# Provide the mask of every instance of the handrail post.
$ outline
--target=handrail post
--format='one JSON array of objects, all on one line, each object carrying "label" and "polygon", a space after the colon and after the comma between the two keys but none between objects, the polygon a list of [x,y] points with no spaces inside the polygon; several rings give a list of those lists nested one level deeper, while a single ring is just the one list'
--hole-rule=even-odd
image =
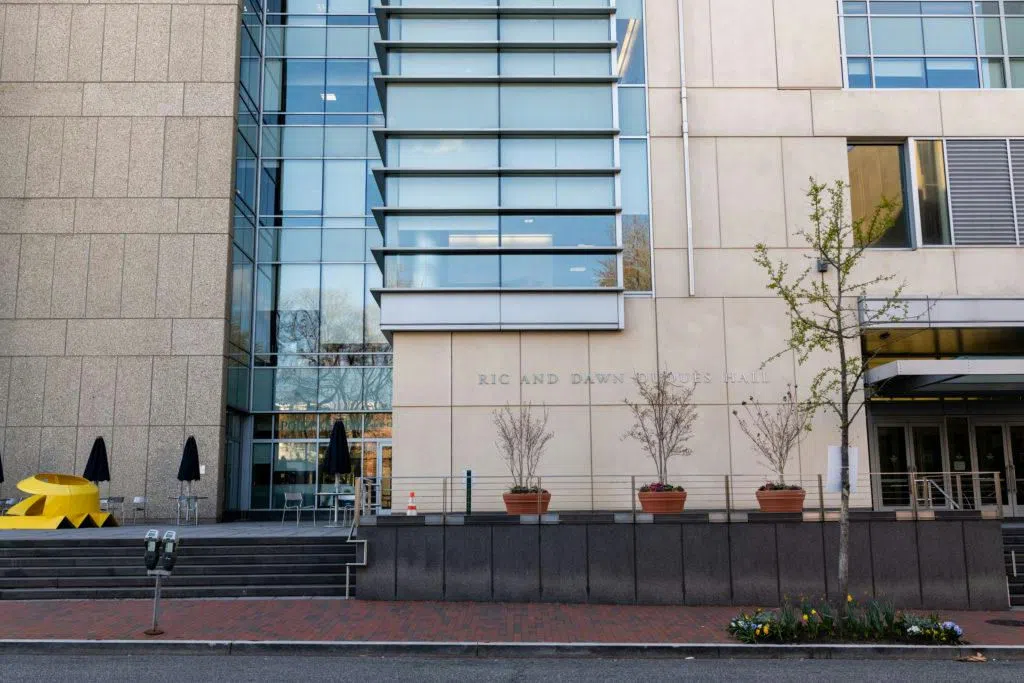
[{"label": "handrail post", "polygon": [[820,472],[817,476],[817,480],[819,503],[819,517],[821,522],[824,523],[825,519],[824,493],[823,488],[823,478]]},{"label": "handrail post", "polygon": [[993,474],[996,500],[997,502],[997,514],[999,519],[1003,519],[1003,504],[1001,492],[1001,487],[1000,472],[994,472]]},{"label": "handrail post", "polygon": [[918,519],[918,501],[915,477],[915,474],[912,472],[908,474],[909,488],[911,507],[915,521]]},{"label": "handrail post", "polygon": [[637,492],[635,484],[636,476],[631,474],[630,481],[630,490],[631,512],[631,520],[634,524],[636,521],[636,504]]},{"label": "handrail post", "polygon": [[726,521],[731,523],[731,498],[730,475],[725,475],[724,480],[725,485],[726,507],[726,515],[727,513]]}]

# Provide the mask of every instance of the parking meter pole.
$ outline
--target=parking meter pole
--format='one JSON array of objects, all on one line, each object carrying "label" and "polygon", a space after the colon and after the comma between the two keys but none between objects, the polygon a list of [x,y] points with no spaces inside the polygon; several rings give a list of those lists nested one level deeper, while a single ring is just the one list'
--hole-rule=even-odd
[{"label": "parking meter pole", "polygon": [[147,635],[153,636],[165,633],[158,626],[161,591],[161,584],[162,576],[158,573],[155,577],[155,587],[153,608],[152,627],[144,632]]}]

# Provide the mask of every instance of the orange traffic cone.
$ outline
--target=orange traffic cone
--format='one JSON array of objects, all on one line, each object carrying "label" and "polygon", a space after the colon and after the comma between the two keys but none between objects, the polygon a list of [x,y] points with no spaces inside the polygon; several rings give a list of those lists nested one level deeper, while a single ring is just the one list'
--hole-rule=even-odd
[{"label": "orange traffic cone", "polygon": [[410,492],[407,507],[407,516],[417,516],[417,509],[415,499],[415,492]]}]

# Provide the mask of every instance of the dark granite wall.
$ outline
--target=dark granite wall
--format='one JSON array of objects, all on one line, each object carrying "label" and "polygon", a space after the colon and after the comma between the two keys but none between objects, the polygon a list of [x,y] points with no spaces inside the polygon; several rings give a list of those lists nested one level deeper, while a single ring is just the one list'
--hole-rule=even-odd
[{"label": "dark granite wall", "polygon": [[[368,566],[358,573],[356,595],[360,599],[393,600],[555,601],[573,603],[775,605],[787,598],[836,596],[838,524],[769,519],[760,515],[756,521],[735,524],[660,520],[653,524],[571,520],[553,524],[518,524],[508,518],[446,526],[403,523],[391,526],[381,517],[378,526],[363,526],[359,533],[368,540]],[[878,596],[903,607],[934,609],[1004,609],[1008,605],[999,521],[982,519],[899,521],[888,518],[851,520],[850,591],[859,597]]]}]

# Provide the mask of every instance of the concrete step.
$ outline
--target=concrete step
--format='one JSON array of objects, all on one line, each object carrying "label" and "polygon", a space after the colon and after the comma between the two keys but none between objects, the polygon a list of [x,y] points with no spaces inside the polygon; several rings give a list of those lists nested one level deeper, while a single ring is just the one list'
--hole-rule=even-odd
[{"label": "concrete step", "polygon": [[[344,548],[337,552],[329,554],[280,554],[258,555],[192,556],[182,553],[179,557],[179,562],[184,562],[191,566],[226,565],[252,565],[256,564],[269,565],[308,564],[342,564],[355,560],[355,550],[351,548]],[[80,556],[64,558],[34,557],[0,558],[0,570],[6,568],[31,566],[40,567],[82,567],[107,566],[140,567],[143,561],[142,552],[129,556],[108,557],[104,556]]]},{"label": "concrete step", "polygon": [[[345,577],[343,572],[337,574],[285,574],[269,575],[265,574],[243,575],[181,575],[175,574],[163,580],[163,585],[169,587],[193,587],[197,588],[231,586],[322,585],[344,584]],[[132,577],[119,576],[113,577],[58,577],[0,578],[0,590],[34,588],[154,588],[154,579],[145,575]]]},{"label": "concrete step", "polygon": [[[344,574],[346,564],[337,562],[314,564],[289,564],[284,566],[279,564],[265,565],[255,564],[242,566],[213,564],[205,565],[190,564],[179,561],[174,568],[174,576],[197,576],[281,574]],[[57,578],[80,577],[129,577],[146,576],[146,571],[140,561],[130,566],[90,566],[86,567],[46,566],[31,566],[0,568],[0,579],[11,578]]]},{"label": "concrete step", "polygon": [[[312,554],[326,554],[337,553],[352,546],[343,542],[330,543],[292,544],[277,546],[266,544],[208,545],[196,546],[183,542],[179,547],[179,555],[195,557],[209,556],[249,555],[269,556],[273,555]],[[140,557],[142,553],[142,542],[129,546],[117,546],[99,545],[63,548],[57,547],[32,547],[4,548],[0,549],[0,559],[33,557],[44,558],[65,558],[101,556],[108,557]]]},{"label": "concrete step", "polygon": [[[162,598],[179,599],[257,597],[344,597],[346,587],[342,584],[320,584],[298,585],[282,584],[275,586],[245,586],[241,585],[218,587],[169,587],[162,590]],[[153,588],[148,589],[134,588],[41,588],[7,589],[0,590],[0,600],[91,599],[153,599]],[[354,587],[349,594],[354,596],[355,592]]]}]

